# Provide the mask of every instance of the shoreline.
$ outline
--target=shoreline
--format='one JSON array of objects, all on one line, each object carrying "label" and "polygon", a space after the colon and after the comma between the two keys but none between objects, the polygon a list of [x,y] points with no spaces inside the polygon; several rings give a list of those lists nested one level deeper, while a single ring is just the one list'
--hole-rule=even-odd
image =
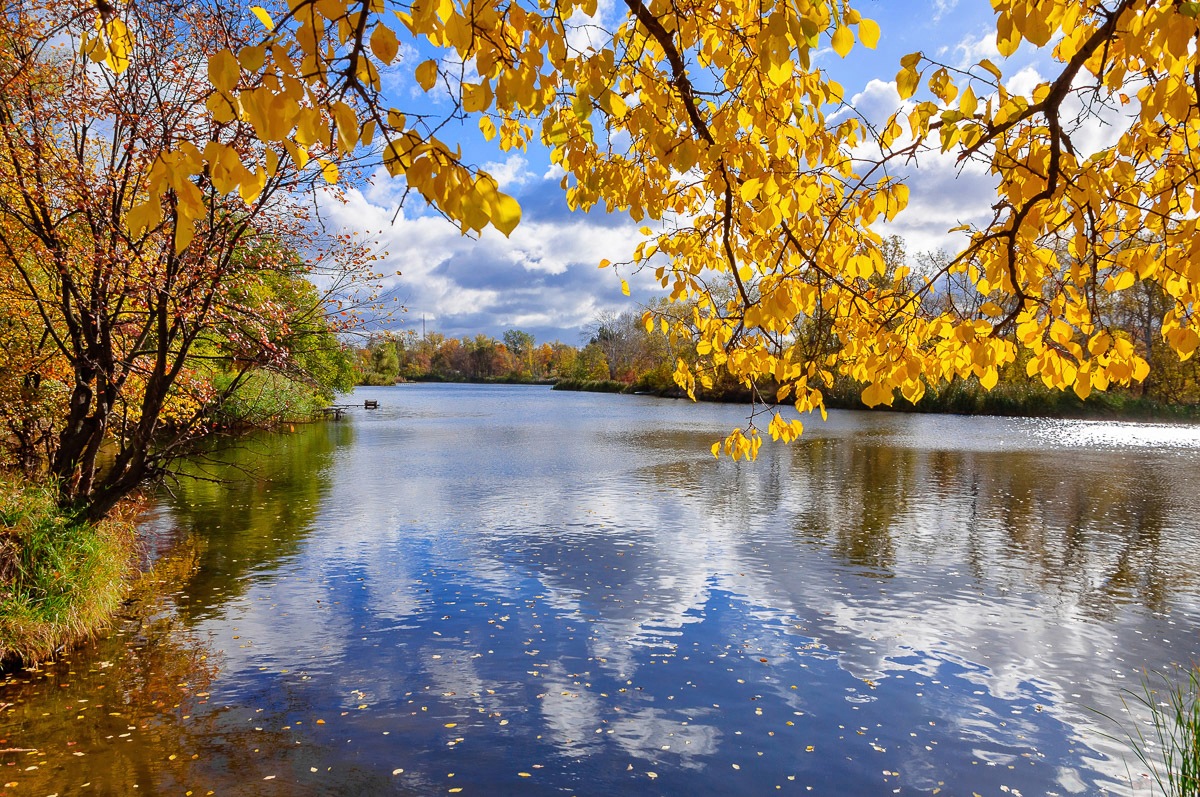
[{"label": "shoreline", "polygon": [[[892,405],[866,406],[857,396],[834,393],[825,395],[825,409],[893,412],[907,414],[941,414],[963,416],[986,416],[1067,420],[1113,420],[1188,424],[1200,422],[1200,405],[1171,405],[1114,392],[1095,392],[1086,400],[1081,400],[1073,393],[1045,392],[1028,397],[1016,396],[1002,388],[987,392],[977,387],[944,392],[939,395],[927,394],[916,406],[901,398]],[[553,386],[554,390],[648,396],[659,398],[688,399],[680,388],[651,389],[637,383],[626,383],[610,380],[561,380]],[[697,391],[696,401],[715,403],[750,403],[754,398],[750,391],[739,388],[725,391]],[[793,406],[790,402],[766,402],[776,406]],[[774,387],[762,391],[763,396],[774,392]]]}]

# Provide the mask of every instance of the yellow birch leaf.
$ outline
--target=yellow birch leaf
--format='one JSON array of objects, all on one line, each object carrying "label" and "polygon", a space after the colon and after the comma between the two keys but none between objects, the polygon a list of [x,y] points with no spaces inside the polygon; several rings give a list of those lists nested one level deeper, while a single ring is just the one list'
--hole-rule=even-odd
[{"label": "yellow birch leaf", "polygon": [[240,66],[238,60],[230,49],[226,48],[216,53],[209,58],[208,65],[208,74],[209,80],[218,91],[225,92],[231,92],[237,84],[240,74]]},{"label": "yellow birch leaf", "polygon": [[1076,395],[1082,400],[1087,399],[1092,389],[1092,386],[1090,374],[1086,372],[1080,372],[1077,376],[1073,388]]},{"label": "yellow birch leaf", "polygon": [[831,43],[834,50],[838,55],[844,58],[851,51],[854,42],[854,38],[853,34],[847,26],[841,24],[832,36]]},{"label": "yellow birch leaf", "polygon": [[621,283],[621,288],[623,295],[628,296],[630,295],[630,289],[628,284],[626,280],[622,278]]},{"label": "yellow birch leaf", "polygon": [[520,222],[521,210],[516,200],[505,194],[496,192],[491,213],[492,225],[508,237]]},{"label": "yellow birch leaf", "polygon": [[977,109],[978,103],[977,98],[972,89],[969,85],[964,92],[960,100],[960,111],[965,116],[970,117],[974,115]]},{"label": "yellow birch leaf", "polygon": [[268,31],[273,31],[275,26],[268,12],[263,8],[259,6],[250,6],[250,10],[259,20]]},{"label": "yellow birch leaf", "polygon": [[910,98],[915,92],[918,86],[920,77],[919,73],[913,68],[909,67],[905,67],[898,72],[896,78],[897,92],[902,100]]},{"label": "yellow birch leaf", "polygon": [[1002,71],[991,61],[985,58],[979,62],[979,66],[992,74],[994,78],[998,81],[1002,78]]},{"label": "yellow birch leaf", "polygon": [[175,254],[180,254],[187,248],[194,236],[195,228],[195,221],[181,215],[177,221],[174,233],[174,238]]},{"label": "yellow birch leaf", "polygon": [[133,49],[133,41],[128,29],[123,21],[114,17],[104,27],[108,40],[108,50],[105,62],[114,73],[119,74],[126,70],[130,63],[129,55]]},{"label": "yellow birch leaf", "polygon": [[418,66],[415,71],[415,78],[423,90],[428,91],[434,86],[437,78],[437,62],[431,59],[425,61]]},{"label": "yellow birch leaf", "polygon": [[876,49],[880,36],[880,26],[873,20],[864,18],[859,22],[858,29],[858,35],[859,39],[865,47],[872,49]]},{"label": "yellow birch leaf", "polygon": [[464,111],[470,113],[483,111],[491,105],[492,94],[490,86],[486,81],[480,84],[462,83],[462,106]]},{"label": "yellow birch leaf", "polygon": [[148,230],[153,229],[162,219],[161,206],[156,196],[131,208],[126,217],[126,226],[132,238],[138,239]]},{"label": "yellow birch leaf", "polygon": [[328,184],[336,184],[339,178],[339,172],[337,164],[329,160],[322,158],[318,158],[318,163],[321,167],[322,175]]},{"label": "yellow birch leaf", "polygon": [[373,53],[385,64],[389,64],[393,61],[399,50],[399,42],[394,32],[381,22],[376,25],[370,38],[370,45]]}]

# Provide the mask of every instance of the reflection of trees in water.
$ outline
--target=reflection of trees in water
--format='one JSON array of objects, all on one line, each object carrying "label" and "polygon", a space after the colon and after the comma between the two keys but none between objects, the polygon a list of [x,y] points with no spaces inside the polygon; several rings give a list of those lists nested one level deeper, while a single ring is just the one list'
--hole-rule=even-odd
[{"label": "reflection of trees in water", "polygon": [[256,434],[219,447],[207,455],[188,461],[165,501],[176,526],[207,541],[199,568],[188,588],[194,598],[192,613],[199,618],[215,596],[229,598],[250,582],[242,577],[249,570],[275,566],[279,561],[295,554],[313,527],[331,480],[330,468],[336,449],[352,442],[352,424],[323,422],[299,426],[294,433]]},{"label": "reflection of trees in water", "polygon": [[5,748],[34,751],[0,754],[5,781],[18,781],[22,793],[37,794],[71,791],[90,781],[100,793],[122,794],[151,793],[157,784],[196,784],[188,775],[195,753],[203,746],[193,721],[182,719],[197,709],[217,671],[209,650],[201,641],[185,632],[170,598],[161,592],[164,585],[177,586],[195,566],[197,547],[186,539],[133,589],[134,614],[123,621],[111,635],[39,669],[10,675],[0,688],[0,705],[9,704],[3,713]]},{"label": "reflection of trees in water", "polygon": [[1189,519],[1179,496],[1195,494],[1194,479],[1180,461],[1144,453],[1133,458],[1120,452],[1060,449],[971,451],[967,440],[962,448],[931,449],[887,444],[904,430],[889,420],[842,436],[813,434],[788,448],[766,447],[756,464],[717,462],[696,453],[703,435],[669,430],[640,434],[637,444],[663,458],[635,470],[636,478],[690,504],[682,513],[699,512],[717,524],[773,524],[786,517],[798,540],[826,548],[847,564],[877,578],[894,573],[900,560],[965,565],[977,582],[1001,589],[1045,594],[1049,602],[1100,618],[1124,604],[1139,603],[1155,611],[1165,610],[1174,591],[1194,586],[1198,579],[1180,561],[1187,561]]},{"label": "reflection of trees in water", "polygon": [[801,538],[823,543],[847,563],[876,575],[891,575],[896,561],[896,547],[892,534],[917,496],[913,493],[915,456],[912,450],[872,446],[835,439],[817,439],[797,447],[791,460],[792,480],[799,483],[802,499],[793,523]]},{"label": "reflection of trees in water", "polygon": [[786,488],[795,529],[801,539],[819,543],[848,564],[877,574],[892,572],[899,557],[921,561],[966,563],[979,581],[1014,590],[1034,589],[1097,618],[1108,616],[1118,605],[1136,602],[1158,612],[1166,608],[1172,591],[1195,584],[1195,575],[1180,564],[1180,548],[1193,544],[1180,536],[1188,521],[1179,496],[1195,493],[1183,468],[1148,456],[1134,462],[1118,454],[1062,451],[928,451],[866,443],[858,439],[819,438],[801,442],[792,453]]}]

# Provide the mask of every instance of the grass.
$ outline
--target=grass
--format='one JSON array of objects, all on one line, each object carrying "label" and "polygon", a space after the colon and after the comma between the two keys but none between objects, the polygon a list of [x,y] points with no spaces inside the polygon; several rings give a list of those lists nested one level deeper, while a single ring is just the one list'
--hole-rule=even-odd
[{"label": "grass", "polygon": [[33,664],[52,656],[58,651],[90,638],[107,625],[123,601],[133,557],[135,535],[132,513],[93,525],[63,513],[56,505],[54,490],[0,477],[0,665]]},{"label": "grass", "polygon": [[1143,676],[1141,692],[1126,690],[1121,698],[1127,713],[1133,716],[1148,714],[1148,720],[1136,721],[1131,729],[1122,725],[1122,729],[1136,756],[1167,797],[1200,797],[1200,668],[1178,668],[1172,672],[1148,672]]}]

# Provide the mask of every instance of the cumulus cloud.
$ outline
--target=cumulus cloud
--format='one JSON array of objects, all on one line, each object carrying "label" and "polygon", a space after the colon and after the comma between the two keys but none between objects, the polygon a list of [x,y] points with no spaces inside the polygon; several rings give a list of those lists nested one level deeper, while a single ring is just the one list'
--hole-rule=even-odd
[{"label": "cumulus cloud", "polygon": [[[402,274],[386,278],[385,287],[407,308],[407,313],[396,316],[386,325],[395,329],[424,323],[444,334],[455,337],[483,332],[497,337],[506,329],[519,327],[546,341],[577,342],[583,329],[600,311],[618,311],[634,303],[621,293],[620,281],[609,271],[596,269],[599,260],[626,261],[640,237],[635,225],[625,217],[565,212],[558,184],[536,179],[523,159],[515,155],[502,163],[488,163],[486,168],[521,199],[525,218],[509,239],[489,227],[478,238],[463,236],[457,227],[441,217],[418,207],[419,199],[411,196],[403,207],[399,203],[403,185],[381,177],[372,184],[347,190],[339,200],[328,194],[322,198],[322,211],[330,228],[370,231],[387,255],[378,271]],[[631,280],[644,300],[653,290],[644,280]]]},{"label": "cumulus cloud", "polygon": [[994,30],[988,30],[977,35],[968,35],[961,40],[953,47],[953,51],[957,57],[956,66],[964,69],[978,62],[984,58],[995,61],[1001,58],[996,42],[996,35]]}]

